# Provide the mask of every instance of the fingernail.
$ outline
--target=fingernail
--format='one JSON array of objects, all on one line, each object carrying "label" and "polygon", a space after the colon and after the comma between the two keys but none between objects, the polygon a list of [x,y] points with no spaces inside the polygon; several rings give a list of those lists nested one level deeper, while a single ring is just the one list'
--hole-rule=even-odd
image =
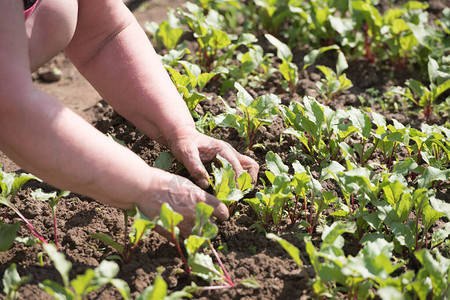
[{"label": "fingernail", "polygon": [[219,218],[224,221],[228,219],[229,217],[229,213],[228,208],[224,205],[223,205],[219,207],[219,213],[221,217]]},{"label": "fingernail", "polygon": [[205,189],[209,187],[209,183],[208,180],[204,179],[201,179],[199,182],[200,187],[201,187]]}]

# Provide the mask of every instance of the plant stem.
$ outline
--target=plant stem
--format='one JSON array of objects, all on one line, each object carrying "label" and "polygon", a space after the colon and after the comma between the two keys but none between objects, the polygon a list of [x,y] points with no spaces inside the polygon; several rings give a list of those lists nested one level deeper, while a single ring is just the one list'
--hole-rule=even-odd
[{"label": "plant stem", "polygon": [[52,209],[53,217],[53,223],[54,237],[55,245],[57,250],[59,250],[59,247],[57,235],[57,222],[56,209]]},{"label": "plant stem", "polygon": [[127,263],[129,262],[128,247],[128,238],[127,240],[128,232],[128,216],[126,212],[127,211],[123,211],[125,228],[124,232],[123,247],[124,250],[123,251],[122,256],[126,264]]},{"label": "plant stem", "polygon": [[415,245],[415,250],[418,250],[418,237],[419,233],[418,232],[418,228],[419,218],[421,213],[422,207],[424,200],[422,200],[419,207],[418,211],[416,213],[416,228]]},{"label": "plant stem", "polygon": [[299,200],[299,196],[297,195],[296,197],[293,213],[291,217],[291,222],[293,225],[296,220],[296,213],[297,207]]},{"label": "plant stem", "polygon": [[234,284],[226,269],[221,260],[217,252],[214,248],[210,240],[208,240],[208,244],[218,262],[221,268],[224,273],[226,280],[230,286],[234,286]]},{"label": "plant stem", "polygon": [[33,235],[41,241],[42,243],[47,244],[49,244],[31,223],[22,215],[18,209],[16,209],[11,203],[11,206],[9,206],[25,223],[28,227]]},{"label": "plant stem", "polygon": [[389,169],[391,168],[394,155],[395,151],[395,149],[398,144],[397,142],[394,142],[392,150],[389,161],[388,168]]},{"label": "plant stem", "polygon": [[182,251],[179,243],[175,235],[175,233],[173,223],[171,225],[171,229],[172,237],[174,241],[176,248],[182,260],[185,267],[185,269],[188,274],[188,276],[191,272],[191,270],[187,261]]}]

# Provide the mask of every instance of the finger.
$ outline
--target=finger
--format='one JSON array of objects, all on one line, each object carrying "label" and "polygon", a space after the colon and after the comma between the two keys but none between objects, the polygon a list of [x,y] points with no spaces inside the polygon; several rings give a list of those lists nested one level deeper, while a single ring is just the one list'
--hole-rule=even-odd
[{"label": "finger", "polygon": [[256,161],[249,157],[245,155],[240,154],[239,159],[240,163],[244,169],[246,169],[251,177],[254,184],[257,180],[259,170],[259,166]]},{"label": "finger", "polygon": [[227,207],[222,202],[212,195],[205,192],[205,191],[201,191],[204,193],[204,202],[208,205],[214,208],[213,215],[216,216],[219,220],[223,221],[227,220],[229,217],[229,212]]},{"label": "finger", "polygon": [[205,189],[209,187],[209,175],[202,162],[200,156],[198,149],[195,147],[188,147],[190,148],[185,148],[177,155],[188,171],[193,178],[200,187]]},{"label": "finger", "polygon": [[223,144],[224,146],[219,153],[222,157],[223,157],[230,163],[232,167],[235,172],[237,179],[244,171],[244,169],[239,159],[237,158],[242,154],[240,154],[229,144],[225,142]]}]

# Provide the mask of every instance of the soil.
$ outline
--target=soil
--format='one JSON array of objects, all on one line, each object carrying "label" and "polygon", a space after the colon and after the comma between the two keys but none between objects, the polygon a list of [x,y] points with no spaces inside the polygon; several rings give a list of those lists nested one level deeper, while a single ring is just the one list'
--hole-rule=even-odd
[{"label": "soil", "polygon": [[[195,294],[197,299],[307,299],[312,293],[305,276],[291,257],[275,242],[267,239],[264,234],[250,227],[255,223],[256,217],[250,207],[244,203],[238,203],[235,213],[229,220],[219,224],[219,235],[212,241],[216,248],[226,244],[228,252],[219,254],[235,283],[252,276],[260,285],[258,289],[242,288],[206,292]],[[33,75],[35,85],[40,89],[54,96],[104,133],[109,133],[121,140],[151,166],[161,152],[167,150],[138,132],[135,127],[115,112],[98,94],[78,72],[61,52],[57,57]],[[73,264],[71,279],[89,268],[94,268],[107,257],[118,253],[88,235],[95,232],[106,233],[120,240],[124,233],[124,222],[122,212],[81,195],[71,194],[59,202],[57,210],[60,249]],[[134,296],[153,283],[159,266],[165,267],[162,275],[171,291],[180,290],[192,281],[181,271],[183,265],[173,244],[155,232],[151,232],[141,243],[128,264],[120,264],[120,272],[117,277],[127,281]],[[62,283],[60,276],[48,259],[44,259],[43,266],[36,260],[42,249],[41,245],[26,246],[16,242],[13,248],[0,254],[0,275],[12,263],[16,263],[20,274],[33,274],[33,280],[19,289],[19,299],[52,299],[36,285],[46,279],[50,279]],[[403,83],[406,78],[413,78],[414,72],[406,70],[391,75],[374,63],[361,62],[352,65],[346,73],[355,86],[329,105],[334,109],[361,105],[358,95],[367,97],[365,91],[369,86],[384,91],[390,86]],[[47,204],[33,199],[30,195],[31,191],[40,188],[50,192],[56,189],[46,184],[32,181],[19,194],[16,203],[21,211],[47,240],[53,240],[53,222],[50,210]],[[272,125],[261,129],[255,142],[265,145],[265,149],[257,148],[245,151],[260,164],[260,178],[265,178],[265,154],[270,150],[276,151],[284,160],[292,159],[290,139],[283,135],[284,125],[281,119],[276,119]],[[127,3],[141,24],[147,21],[161,22],[166,19],[167,7],[177,8],[186,1],[180,0],[149,0],[142,5],[141,0]],[[405,124],[418,128],[424,120],[419,112],[400,110],[383,111],[374,103],[372,108]],[[275,93],[280,96],[284,104],[300,100],[300,95],[292,97],[280,88],[280,76],[275,74],[264,88],[256,88],[249,92],[254,96],[269,92]],[[315,82],[320,79],[320,73],[316,70],[309,68],[301,74],[301,80],[297,90],[298,94],[316,96]],[[220,87],[208,86],[207,93],[211,99],[200,103],[198,111],[211,111],[215,115],[223,112],[223,105],[216,100]],[[217,128],[211,134],[229,142],[239,151],[244,152],[245,146],[235,131]],[[281,236],[303,250],[304,246],[297,236],[302,230],[282,224]],[[107,286],[90,294],[88,299],[120,299],[120,294],[113,288]],[[62,71],[62,78],[52,83],[44,82],[42,74],[55,67]],[[20,168],[0,152],[0,163],[7,172],[22,172]],[[14,213],[0,206],[0,213],[6,221],[16,220]],[[227,91],[222,97],[232,106],[235,99],[235,91]],[[446,115],[436,115],[430,123],[445,124]],[[24,225],[19,234],[23,237],[29,236],[28,230]],[[448,189],[443,189],[439,192],[448,201]],[[327,189],[337,189],[333,182],[326,182]],[[358,252],[349,245],[348,254]],[[434,8],[445,2],[433,1]],[[306,266],[306,272],[312,271],[310,266]],[[4,288],[0,281],[0,291]],[[197,280],[197,284],[204,284]]]}]

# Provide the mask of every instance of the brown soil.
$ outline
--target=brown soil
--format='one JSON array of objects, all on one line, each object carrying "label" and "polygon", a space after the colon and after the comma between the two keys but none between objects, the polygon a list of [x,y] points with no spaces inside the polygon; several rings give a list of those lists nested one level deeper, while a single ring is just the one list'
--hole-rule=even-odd
[{"label": "brown soil", "polygon": [[[198,299],[297,299],[308,298],[311,292],[304,275],[297,265],[281,247],[250,227],[257,219],[247,204],[241,203],[235,209],[236,213],[227,221],[219,224],[219,236],[212,241],[216,247],[226,244],[228,252],[219,254],[235,283],[247,278],[254,278],[260,285],[259,289],[240,288],[195,294]],[[121,211],[76,194],[71,194],[58,203],[58,238],[63,252],[73,265],[71,279],[89,268],[94,268],[108,256],[116,254],[111,248],[90,237],[89,233],[99,232],[106,233],[120,240],[124,233],[124,219]],[[166,150],[139,133],[134,127],[112,110],[61,53],[43,69],[50,69],[55,66],[62,70],[63,78],[55,83],[44,83],[34,74],[35,83],[38,88],[54,96],[104,133],[108,132],[125,142],[127,146],[151,165],[161,152]],[[121,264],[118,277],[127,281],[134,295],[140,292],[152,283],[160,266],[164,267],[163,276],[172,292],[190,284],[191,279],[178,271],[183,265],[173,244],[156,233],[152,232],[141,243],[129,264]],[[36,258],[42,250],[41,245],[26,246],[17,242],[13,248],[0,254],[0,275],[12,263],[17,263],[20,275],[33,274],[32,282],[21,287],[19,291],[20,299],[51,299],[50,295],[43,292],[36,284],[47,278],[62,283],[60,276],[47,257],[42,267]],[[361,105],[356,95],[362,95],[366,88],[373,86],[383,91],[388,85],[397,84],[411,77],[411,73],[398,75],[398,82],[385,82],[386,74],[379,70],[376,65],[361,63],[345,72],[356,86],[342,95],[332,105],[333,109]],[[30,197],[30,192],[39,187],[49,191],[55,190],[44,183],[30,182],[20,194],[16,203],[22,212],[46,239],[53,240],[52,219],[49,206]],[[265,165],[265,154],[270,150],[275,150],[284,160],[289,158],[290,139],[286,137],[279,143],[284,127],[282,120],[278,119],[270,126],[261,130],[256,142],[266,145],[265,149],[250,150],[246,152],[260,163],[260,177],[264,177]],[[186,1],[180,0],[151,0],[133,11],[141,24],[147,21],[159,22],[165,19],[167,6],[177,7]],[[312,88],[321,75],[309,69],[303,73],[298,89],[299,95],[314,94]],[[243,151],[243,143],[234,130],[219,129],[213,131],[213,136],[229,141],[238,151]],[[251,91],[255,96],[268,91],[279,94],[285,104],[294,99],[279,89],[279,78],[276,74],[264,89]],[[418,113],[407,114],[403,111],[393,111],[387,114],[403,123],[418,126],[422,120]],[[114,289],[108,286],[89,295],[89,299],[118,299],[121,295]],[[299,248],[305,249],[298,237],[299,230],[284,226],[281,235]],[[213,99],[201,103],[199,109],[217,114],[223,111],[222,105]],[[5,171],[22,171],[0,151],[0,163]],[[4,220],[16,220],[16,215],[0,206],[0,215],[4,215]],[[235,98],[235,92],[229,92],[222,96],[231,104]],[[27,228],[23,226],[20,232],[21,237],[30,236]],[[212,87],[209,91],[215,100],[218,92]],[[437,116],[433,122],[441,123],[446,121]],[[337,188],[330,182],[328,189]],[[141,1],[133,1],[131,7]],[[199,285],[203,282],[196,280]]]}]

